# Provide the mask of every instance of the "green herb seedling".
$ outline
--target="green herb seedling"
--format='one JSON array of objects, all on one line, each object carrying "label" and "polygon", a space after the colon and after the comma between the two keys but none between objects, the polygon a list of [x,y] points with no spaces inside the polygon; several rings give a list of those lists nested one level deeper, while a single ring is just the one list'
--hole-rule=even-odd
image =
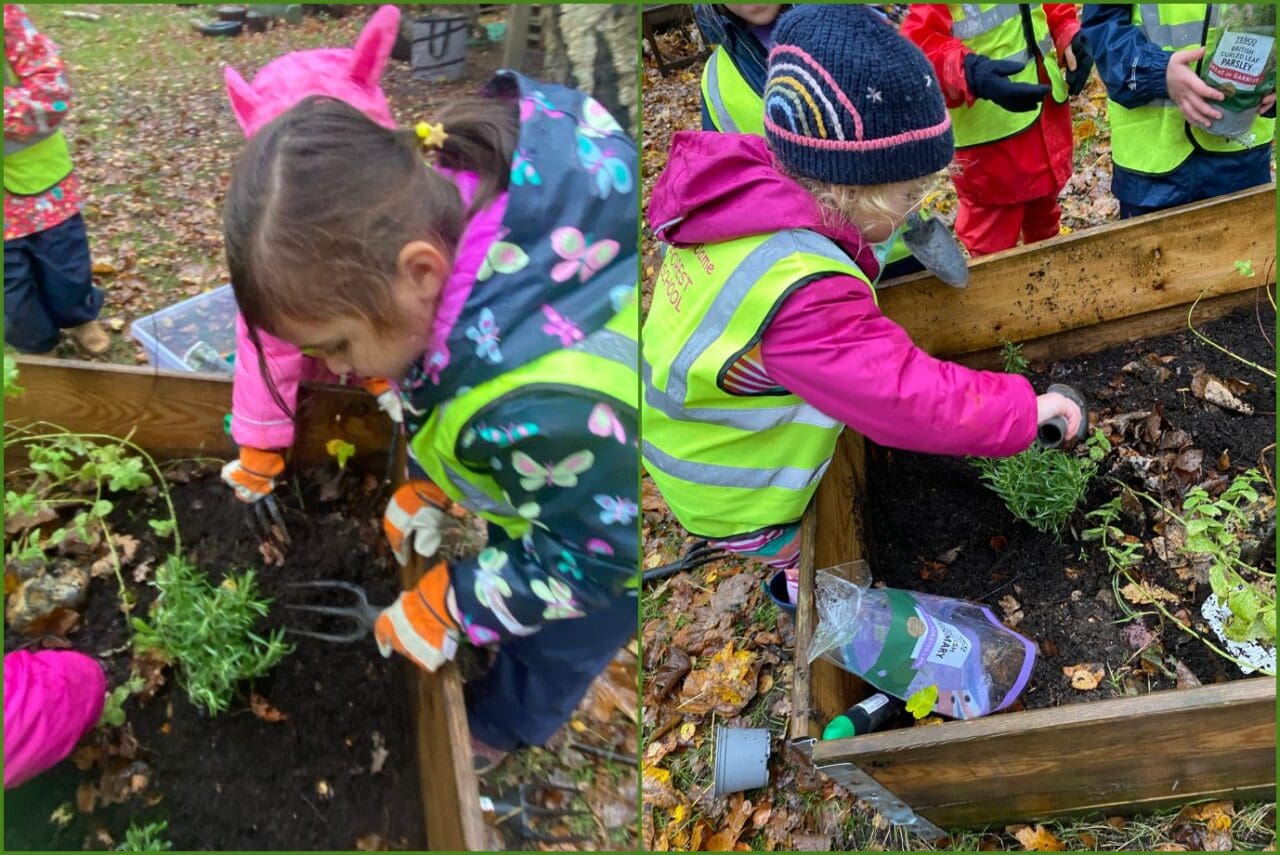
[{"label": "green herb seedling", "polygon": [[1054,449],[1046,449],[1035,445],[1020,454],[1005,458],[975,458],[971,460],[981,477],[1002,500],[1013,515],[1040,531],[1060,536],[1071,514],[1080,504],[1100,462],[1111,448],[1102,431],[1096,431],[1086,442],[1087,456],[1079,457]]},{"label": "green herb seedling", "polygon": [[155,650],[178,667],[179,679],[192,703],[213,715],[227,711],[239,682],[264,675],[293,649],[283,639],[283,629],[277,629],[265,638],[253,631],[254,624],[268,612],[270,600],[258,596],[253,571],[228,576],[218,585],[213,585],[206,576],[182,557],[174,554],[156,572],[152,585],[160,591],[148,619],[133,618],[135,648],[140,651]]},{"label": "green herb seedling", "polygon": [[131,823],[126,832],[123,842],[116,847],[115,851],[130,852],[172,851],[173,843],[164,837],[167,830],[167,821],[160,821],[140,826]]},{"label": "green herb seedling", "polygon": [[1001,344],[1001,355],[1003,370],[1007,373],[1026,375],[1030,368],[1030,363],[1022,354],[1022,345],[1005,340]]},{"label": "green herb seedling", "polygon": [[145,681],[140,677],[134,676],[122,684],[110,690],[107,694],[101,716],[97,724],[98,727],[108,726],[119,727],[124,724],[126,717],[123,707],[128,698],[139,691],[145,685]]},{"label": "green herb seedling", "polygon": [[329,455],[335,459],[340,470],[345,469],[345,465],[355,453],[356,448],[352,443],[336,438],[329,440],[326,444],[326,450]]}]

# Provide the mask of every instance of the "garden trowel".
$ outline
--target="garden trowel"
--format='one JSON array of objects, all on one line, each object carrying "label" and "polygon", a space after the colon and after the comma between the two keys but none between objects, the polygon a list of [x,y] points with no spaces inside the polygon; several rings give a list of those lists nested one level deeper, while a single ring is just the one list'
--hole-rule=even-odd
[{"label": "garden trowel", "polygon": [[950,228],[938,218],[924,218],[916,211],[907,218],[907,227],[901,236],[903,242],[919,262],[945,284],[957,288],[966,288],[968,283],[968,271],[966,258]]}]

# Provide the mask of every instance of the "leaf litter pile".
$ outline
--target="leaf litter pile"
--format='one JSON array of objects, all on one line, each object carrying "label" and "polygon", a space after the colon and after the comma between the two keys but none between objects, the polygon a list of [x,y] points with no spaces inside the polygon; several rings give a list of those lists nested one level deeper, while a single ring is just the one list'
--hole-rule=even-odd
[{"label": "leaf litter pile", "polygon": [[[1147,849],[1165,851],[1275,848],[1275,806],[1219,802],[1130,818],[1017,825],[930,843],[906,834],[813,769],[785,740],[794,672],[794,625],[761,591],[762,570],[735,558],[646,585],[642,615],[644,666],[643,840],[654,850],[893,850],[945,848],[977,850]],[[1240,671],[1172,624],[1179,619],[1205,630],[1198,610],[1209,590],[1204,566],[1196,568],[1178,552],[1178,527],[1154,508],[1125,503],[1126,534],[1141,542],[1144,558],[1115,596],[1096,543],[1091,562],[1071,533],[1062,544],[1014,520],[966,462],[875,449],[870,480],[874,572],[886,585],[985,600],[1008,623],[1041,643],[1040,661],[1023,703],[1044,706],[1238,678]],[[1197,483],[1220,495],[1230,476],[1252,467],[1269,476],[1274,469],[1274,381],[1222,356],[1185,333],[1055,366],[1035,366],[1037,389],[1057,381],[1081,386],[1113,448],[1082,511],[1094,509],[1106,480],[1140,468],[1154,480],[1134,485],[1153,488],[1168,503]],[[1104,89],[1095,75],[1074,102],[1075,172],[1061,195],[1062,235],[1115,220],[1119,209],[1110,192],[1110,135]],[[700,64],[662,75],[647,54],[643,69],[643,150],[645,206],[676,131],[700,129]],[[712,797],[714,729],[716,725],[769,728],[773,738],[767,786],[717,799]],[[1260,365],[1275,364],[1267,330],[1275,329],[1274,311],[1263,304],[1202,328],[1211,337]],[[644,566],[651,568],[677,559],[689,541],[647,476],[643,484]],[[645,224],[642,243],[643,291],[647,307],[662,250]],[[956,214],[954,190],[941,183],[924,204],[949,222]],[[982,538],[965,511],[971,504],[986,508],[994,522]],[[1251,512],[1274,520],[1274,487],[1268,482]],[[1038,597],[1036,585],[1056,573],[1050,594]],[[1075,533],[1099,522],[1072,517]],[[1041,556],[1027,548],[1048,538]],[[676,38],[676,55],[694,52]],[[1132,613],[1125,625],[1108,622]]]},{"label": "leaf litter pile", "polygon": [[[6,827],[6,848],[108,848],[120,843],[130,819],[168,817],[167,837],[180,848],[269,848],[274,823],[275,847],[349,849],[419,848],[422,844],[416,767],[402,662],[381,660],[372,644],[335,648],[315,642],[290,656],[265,680],[244,687],[230,713],[215,719],[200,716],[184,699],[170,698],[174,674],[154,661],[131,656],[113,577],[88,572],[88,597],[78,608],[56,608],[5,647],[32,643],[97,652],[108,666],[117,708],[71,761],[9,796],[10,815],[30,821]],[[106,292],[102,319],[113,339],[108,361],[143,364],[147,357],[127,333],[132,320],[227,283],[220,222],[222,200],[243,137],[226,102],[221,68],[231,64],[248,80],[268,61],[290,50],[351,45],[376,6],[351,7],[341,19],[308,16],[302,23],[230,39],[206,39],[193,32],[190,21],[213,10],[159,5],[55,5],[29,8],[35,24],[62,48],[74,93],[66,126],[83,188],[95,283]],[[482,790],[500,789],[531,777],[579,788],[591,813],[570,831],[587,836],[592,849],[635,848],[637,776],[636,651],[624,648],[546,749],[521,751],[483,779]],[[501,63],[501,45],[468,49],[468,73],[461,81],[427,84],[411,79],[408,63],[389,61],[382,82],[398,122],[410,126],[461,94],[472,94]],[[282,554],[252,546],[207,571],[217,575],[254,566],[265,594],[279,598],[283,581],[296,581],[298,541],[309,533],[360,532],[368,547],[383,552],[377,520],[334,517],[329,528],[286,510],[296,547]],[[127,582],[143,612],[154,594],[149,587],[157,557],[145,530],[118,536]],[[176,484],[179,519],[216,506],[235,545],[248,540],[243,511],[214,476],[186,505]],[[310,732],[332,742],[338,761],[332,774],[314,774],[303,759],[316,749],[291,749]],[[366,582],[373,600],[389,603],[398,573],[382,553]],[[284,801],[276,822],[221,825],[211,815],[239,807],[264,815]],[[349,677],[351,687],[320,703],[333,718],[317,721],[313,697],[336,669]],[[260,799],[234,780],[285,775],[286,783]],[[311,500],[327,505],[337,499],[329,472]],[[180,791],[189,793],[201,809],[176,820]],[[385,724],[361,729],[355,697],[366,703],[365,719],[387,718]],[[193,748],[160,750],[181,731]],[[318,552],[324,559],[353,552],[345,545]],[[63,16],[66,10],[100,15],[98,22]],[[71,557],[107,568],[104,555]],[[210,763],[213,754],[235,747],[223,763]],[[19,795],[31,800],[29,812],[17,809]],[[350,801],[356,791],[368,794],[369,804]]]}]

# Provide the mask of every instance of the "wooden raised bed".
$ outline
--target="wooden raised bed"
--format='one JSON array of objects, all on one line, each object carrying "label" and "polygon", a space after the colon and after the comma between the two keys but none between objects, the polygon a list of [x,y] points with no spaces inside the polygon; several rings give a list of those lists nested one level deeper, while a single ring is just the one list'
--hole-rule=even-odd
[{"label": "wooden raised bed", "polygon": [[[1267,677],[1140,696],[864,735],[842,740],[812,742],[825,722],[869,692],[862,682],[822,660],[805,666],[815,620],[813,592],[815,571],[864,557],[865,544],[860,516],[865,494],[864,439],[847,430],[804,521],[791,738],[810,751],[815,765],[881,810],[890,820],[929,836],[942,836],[943,830],[1092,812],[1123,813],[1210,798],[1275,798],[1276,681]],[[954,290],[923,274],[901,280],[880,294],[880,307],[929,352],[977,367],[998,368],[1000,341],[1021,342],[1026,357],[1057,360],[1185,328],[1189,307],[1206,288],[1214,287],[1196,309],[1197,324],[1254,301],[1253,289],[1275,281],[1275,184],[989,256],[972,263],[968,290]],[[1240,259],[1250,259],[1267,280],[1228,275]]]},{"label": "wooden raised bed", "polygon": [[[159,371],[155,369],[22,357],[18,358],[24,395],[6,402],[5,422],[19,424],[45,420],[75,432],[103,433],[130,438],[159,460],[201,456],[231,458],[237,451],[223,430],[223,420],[231,405],[231,382],[222,377]],[[428,843],[435,850],[487,850],[488,830],[483,818],[472,760],[461,680],[452,663],[432,675],[414,669],[409,689],[413,703],[424,821]],[[325,462],[325,442],[338,437],[356,445],[358,459],[380,475],[391,436],[390,424],[363,390],[318,386],[304,390],[299,409],[299,434],[290,456],[293,467]],[[417,561],[402,570],[402,584],[410,588],[424,569]],[[6,470],[17,461],[5,460]],[[376,655],[370,640],[369,655]]]}]

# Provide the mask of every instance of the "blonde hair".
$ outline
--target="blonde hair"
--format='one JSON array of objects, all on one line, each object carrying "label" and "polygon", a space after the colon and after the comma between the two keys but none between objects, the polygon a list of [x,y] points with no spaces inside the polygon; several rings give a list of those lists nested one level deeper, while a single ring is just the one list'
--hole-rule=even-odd
[{"label": "blonde hair", "polygon": [[911,211],[924,200],[937,176],[945,174],[945,170],[905,181],[874,185],[846,185],[819,181],[803,176],[791,175],[817,203],[822,213],[824,225],[834,228],[849,223],[865,231],[880,223],[887,224],[891,230],[897,227],[903,218],[902,200],[910,200],[904,211]]}]

